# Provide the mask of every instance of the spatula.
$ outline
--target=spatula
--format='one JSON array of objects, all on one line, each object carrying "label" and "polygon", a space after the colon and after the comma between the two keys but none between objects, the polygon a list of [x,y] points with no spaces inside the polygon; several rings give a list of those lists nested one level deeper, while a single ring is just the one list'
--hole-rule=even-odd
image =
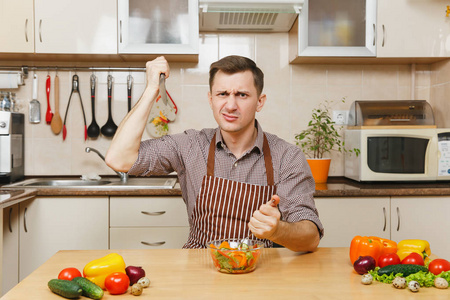
[{"label": "spatula", "polygon": [[57,74],[55,76],[54,83],[55,103],[55,112],[51,120],[51,129],[53,133],[57,135],[61,132],[62,126],[62,121],[61,117],[59,113],[59,78]]}]

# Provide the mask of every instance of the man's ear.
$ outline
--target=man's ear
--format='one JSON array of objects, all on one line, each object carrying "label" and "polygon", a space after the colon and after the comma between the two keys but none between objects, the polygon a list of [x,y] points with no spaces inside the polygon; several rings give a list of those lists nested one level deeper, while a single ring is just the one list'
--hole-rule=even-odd
[{"label": "man's ear", "polygon": [[210,90],[208,93],[208,99],[210,107],[212,108],[212,96]]},{"label": "man's ear", "polygon": [[257,104],[256,111],[259,112],[260,112],[264,105],[266,101],[266,97],[267,98],[265,94],[261,94],[259,97]]}]

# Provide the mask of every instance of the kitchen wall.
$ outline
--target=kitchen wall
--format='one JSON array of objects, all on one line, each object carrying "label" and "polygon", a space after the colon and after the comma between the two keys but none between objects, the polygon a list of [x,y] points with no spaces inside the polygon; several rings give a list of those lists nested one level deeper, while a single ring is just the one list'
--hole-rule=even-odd
[{"label": "kitchen wall", "polygon": [[[167,89],[178,106],[179,111],[175,122],[169,124],[171,133],[177,133],[189,128],[199,129],[216,125],[207,101],[209,64],[231,53],[253,58],[265,74],[265,92],[268,97],[265,107],[257,116],[264,130],[276,134],[294,144],[294,135],[307,127],[312,109],[325,100],[336,101],[335,109],[347,110],[353,100],[390,100],[411,99],[411,65],[314,65],[310,64],[290,65],[288,61],[288,33],[262,34],[200,34],[200,53],[198,63],[171,63],[171,73],[167,83]],[[85,153],[85,146],[93,147],[105,153],[112,139],[101,137],[84,141],[83,120],[78,95],[74,95],[67,118],[67,137],[64,142],[61,135],[55,136],[45,121],[46,102],[45,85],[46,71],[39,71],[39,100],[41,104],[41,114],[43,121],[38,125],[26,123],[25,158],[26,162],[25,175],[53,175],[114,174],[100,159],[95,153]],[[440,105],[444,98],[445,89],[450,89],[450,71],[444,72],[443,76],[431,75],[444,69],[449,70],[448,62],[430,65],[415,65],[415,98],[429,100]],[[126,78],[129,72],[111,72],[115,80],[113,91],[113,118],[118,125],[127,112],[126,90]],[[97,122],[101,127],[107,121],[107,93],[106,80],[107,72],[97,72],[98,82],[96,100],[96,114]],[[65,72],[59,71],[58,75],[60,79],[60,113],[63,119],[69,97],[73,72]],[[89,81],[91,73],[79,71],[81,95],[86,113],[87,124],[91,124],[91,115]],[[24,86],[17,90],[17,96],[28,121],[28,106],[32,93],[32,76],[28,77]],[[134,78],[133,95],[133,105],[137,101],[144,88],[145,78],[143,72],[131,72]],[[332,154],[331,176],[343,176],[343,157],[339,154]],[[448,123],[442,115],[438,115],[439,122],[444,124]],[[54,110],[54,93],[52,88],[51,97],[51,105]],[[346,103],[338,103],[342,97],[346,97]],[[55,72],[51,71],[52,86]],[[148,139],[149,135],[145,133],[143,138]]]}]

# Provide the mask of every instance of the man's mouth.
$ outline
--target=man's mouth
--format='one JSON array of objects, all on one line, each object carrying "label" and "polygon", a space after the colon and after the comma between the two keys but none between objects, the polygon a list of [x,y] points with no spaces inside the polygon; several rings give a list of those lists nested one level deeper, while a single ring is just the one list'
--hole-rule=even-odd
[{"label": "man's mouth", "polygon": [[223,118],[227,121],[230,122],[232,122],[238,119],[238,116],[231,114],[222,113]]}]

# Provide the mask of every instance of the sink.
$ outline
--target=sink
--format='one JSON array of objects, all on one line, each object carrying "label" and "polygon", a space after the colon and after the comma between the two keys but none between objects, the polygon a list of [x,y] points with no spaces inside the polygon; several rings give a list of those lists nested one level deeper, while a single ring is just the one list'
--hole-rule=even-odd
[{"label": "sink", "polygon": [[23,183],[22,186],[27,186],[34,187],[43,186],[47,187],[52,186],[58,187],[69,186],[77,186],[75,187],[84,186],[94,186],[110,184],[111,182],[112,181],[102,180],[70,180],[60,179],[62,180],[56,179],[37,179],[30,182]]},{"label": "sink", "polygon": [[141,178],[129,178],[127,183],[121,182],[119,178],[96,180],[67,179],[53,178],[39,178],[31,179],[3,186],[9,188],[24,188],[28,187],[39,188],[75,188],[108,189],[112,190],[123,189],[173,189],[177,181],[177,178],[157,177],[143,177]]}]

